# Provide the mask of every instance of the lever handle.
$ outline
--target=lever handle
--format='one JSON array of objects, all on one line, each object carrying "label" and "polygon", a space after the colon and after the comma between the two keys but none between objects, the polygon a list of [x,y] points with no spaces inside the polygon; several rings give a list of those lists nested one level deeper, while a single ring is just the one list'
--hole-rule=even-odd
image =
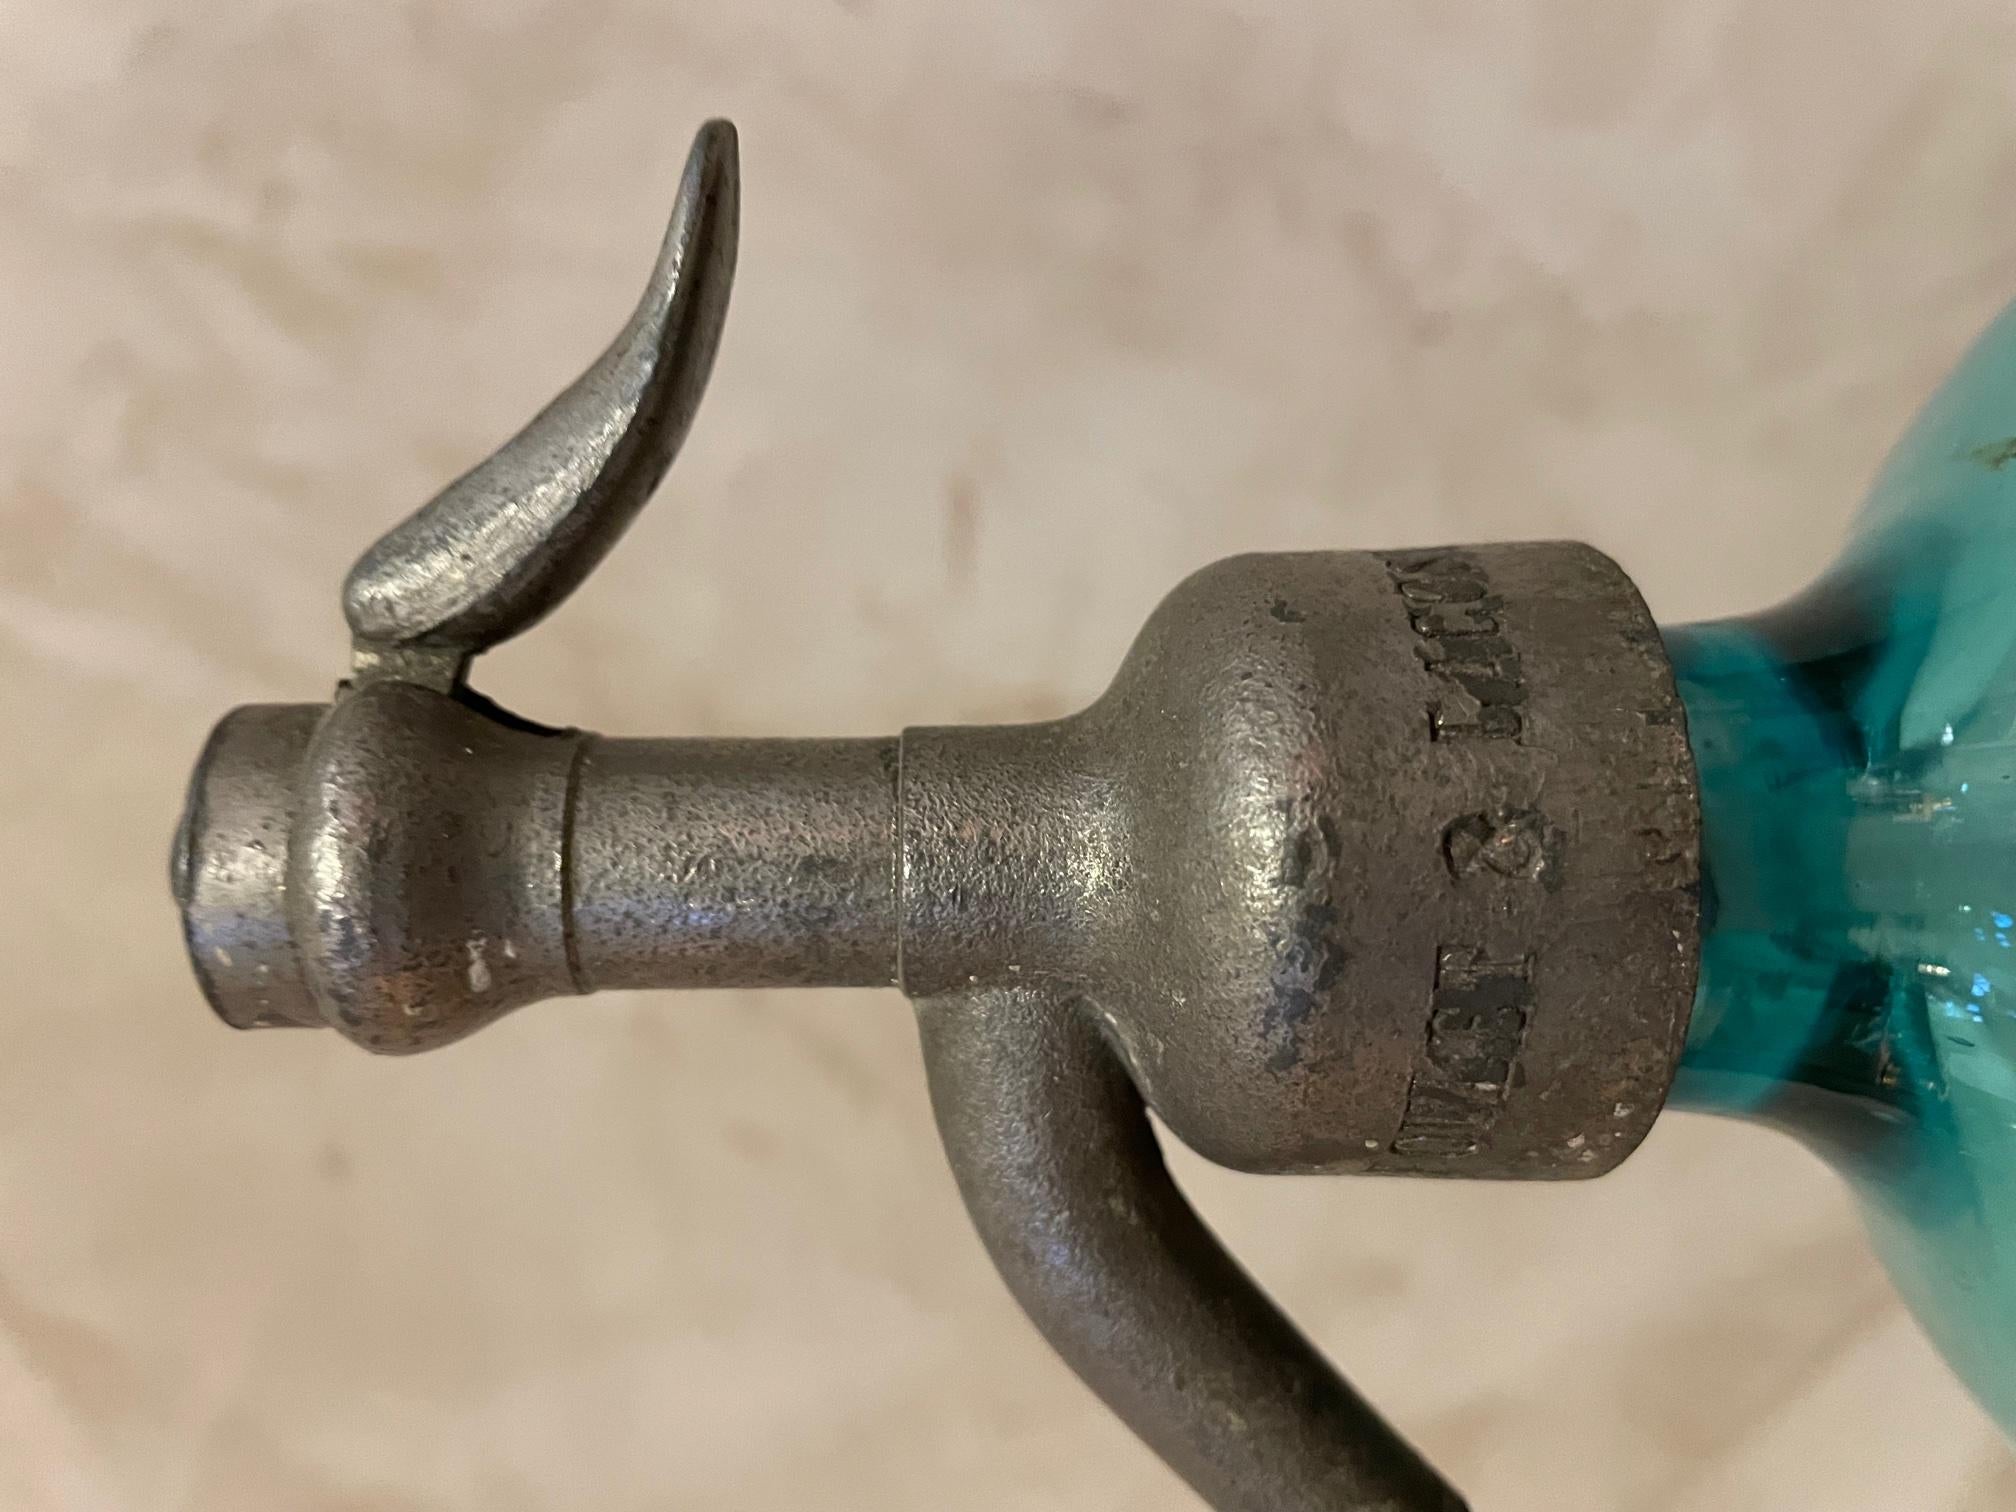
[{"label": "lever handle", "polygon": [[626,326],[597,361],[505,444],[370,547],[349,571],[342,602],[362,663],[390,656],[435,653],[456,665],[528,628],[559,604],[609,551],[658,485],[685,436],[709,376],[724,322],[737,248],[739,201],[737,138],[732,124],[714,119],[701,128],[690,152],[663,245],[642,299]]}]

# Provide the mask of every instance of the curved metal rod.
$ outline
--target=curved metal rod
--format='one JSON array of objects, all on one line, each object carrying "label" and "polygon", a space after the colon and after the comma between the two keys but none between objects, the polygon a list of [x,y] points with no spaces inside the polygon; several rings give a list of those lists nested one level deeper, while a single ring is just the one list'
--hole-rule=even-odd
[{"label": "curved metal rod", "polygon": [[509,441],[373,545],[352,568],[344,586],[344,613],[361,648],[378,653],[424,648],[469,657],[526,629],[563,600],[606,554],[656,488],[685,436],[709,375],[724,321],[737,246],[739,198],[736,133],[728,122],[715,120],[700,129],[690,153],[663,246],[641,301],[620,335],[597,361]]},{"label": "curved metal rod", "polygon": [[1086,1383],[1218,1512],[1465,1512],[1462,1500],[1343,1380],[1218,1243],[1169,1177],[1138,1092],[1088,1016],[1069,1000],[1031,988],[979,988],[918,1003],[934,1110],[964,1200],[1001,1275],[1045,1336]]}]

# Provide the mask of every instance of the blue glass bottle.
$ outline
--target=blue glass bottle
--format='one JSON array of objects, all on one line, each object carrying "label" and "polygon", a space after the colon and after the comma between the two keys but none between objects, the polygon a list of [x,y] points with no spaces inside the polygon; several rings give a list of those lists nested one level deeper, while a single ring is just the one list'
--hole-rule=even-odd
[{"label": "blue glass bottle", "polygon": [[1857,1189],[1876,1245],[1921,1324],[2010,1436],[2016,1439],[2016,308],[1984,335],[1885,465],[1847,553],[1810,591],[1766,614],[1667,632],[1700,771],[1704,807],[1703,974],[1674,1105],[1741,1114],[1789,1128],[1830,1159]]}]

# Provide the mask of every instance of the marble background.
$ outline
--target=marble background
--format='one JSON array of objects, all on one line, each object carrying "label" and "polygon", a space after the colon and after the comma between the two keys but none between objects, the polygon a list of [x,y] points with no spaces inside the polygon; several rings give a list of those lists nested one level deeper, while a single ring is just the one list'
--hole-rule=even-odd
[{"label": "marble background", "polygon": [[[2005,0],[1539,0],[1492,6],[1436,1],[451,0],[336,6],[282,0],[0,2],[0,961],[0,1507],[151,1512],[1178,1508],[1186,1495],[1047,1355],[988,1271],[934,1148],[906,1006],[894,994],[615,996],[533,1010],[444,1055],[376,1063],[324,1034],[230,1036],[209,1018],[181,961],[163,861],[188,762],[225,706],[320,696],[344,662],[335,584],[363,543],[517,425],[600,345],[640,286],[690,128],[715,111],[741,122],[747,187],[741,289],[709,405],[661,500],[566,611],[481,667],[484,688],[541,719],[647,733],[845,733],[1063,712],[1099,689],[1152,602],[1186,570],[1231,550],[1580,535],[1618,555],[1669,620],[1761,604],[1822,564],[1882,450],[1973,332],[2016,288],[2016,14]],[[1772,1135],[1674,1117],[1614,1179],[1561,1191],[1236,1178],[1178,1159],[1201,1205],[1295,1314],[1490,1512],[1991,1512],[2016,1506],[2016,1464],[1892,1302],[1833,1176]]]}]

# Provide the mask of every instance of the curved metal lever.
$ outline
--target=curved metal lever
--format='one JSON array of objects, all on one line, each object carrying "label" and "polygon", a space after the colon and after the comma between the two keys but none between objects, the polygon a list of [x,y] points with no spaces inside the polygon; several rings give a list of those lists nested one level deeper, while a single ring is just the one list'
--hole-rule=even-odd
[{"label": "curved metal lever", "polygon": [[737,247],[739,195],[736,133],[726,120],[703,125],[691,149],[662,248],[642,299],[628,323],[600,358],[508,442],[374,544],[351,569],[343,589],[344,608],[362,663],[421,652],[460,663],[529,627],[564,600],[611,548],[656,488],[685,436],[709,376],[724,322]]},{"label": "curved metal lever", "polygon": [[959,1188],[989,1253],[1017,1300],[1074,1371],[1219,1512],[1466,1512],[1462,1499],[1341,1377],[1225,1251],[1171,1181],[1135,1084],[1079,1006],[1032,988],[979,988],[922,1001],[918,1008],[934,1110]]}]

